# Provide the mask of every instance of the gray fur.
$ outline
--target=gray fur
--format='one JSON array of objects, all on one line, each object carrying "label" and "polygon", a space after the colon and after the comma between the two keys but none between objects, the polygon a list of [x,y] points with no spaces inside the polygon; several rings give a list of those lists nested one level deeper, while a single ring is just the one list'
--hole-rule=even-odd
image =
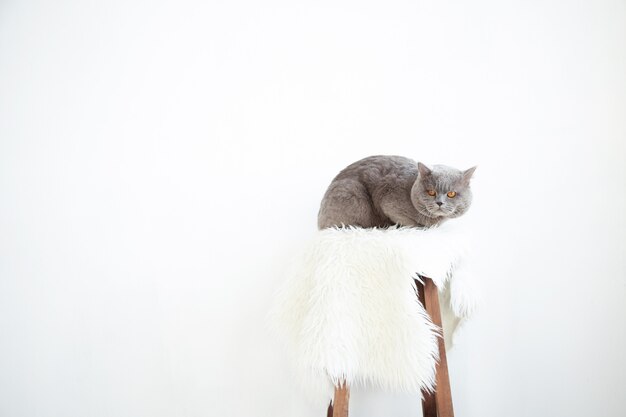
[{"label": "gray fur", "polygon": [[[323,198],[318,216],[318,225],[320,229],[336,226],[350,225],[368,228],[373,227],[385,227],[396,225],[418,227],[430,227],[441,223],[447,219],[457,217],[465,213],[471,205],[472,195],[470,187],[470,179],[476,167],[463,171],[442,165],[435,165],[431,168],[407,158],[399,156],[370,156],[348,166],[333,179]],[[446,196],[451,190],[458,194],[452,198]],[[437,194],[433,197],[428,194],[428,190],[434,190]]]}]

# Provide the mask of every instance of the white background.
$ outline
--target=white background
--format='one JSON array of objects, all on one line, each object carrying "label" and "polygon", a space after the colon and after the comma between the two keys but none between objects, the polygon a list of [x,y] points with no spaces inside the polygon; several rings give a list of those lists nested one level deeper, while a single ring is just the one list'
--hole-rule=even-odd
[{"label": "white background", "polygon": [[[626,7],[625,1],[392,1],[388,2],[100,1],[2,1],[0,5],[0,415],[4,417],[315,416],[325,415],[326,404],[309,404],[293,384],[282,355],[264,328],[264,318],[287,256],[314,233],[319,200],[332,177],[347,164],[370,154],[395,154],[465,168],[477,164],[474,205],[467,218],[480,228],[475,262],[485,287],[485,302],[449,356],[456,415],[467,417],[578,416],[623,416],[626,411]],[[419,416],[419,399],[358,389],[353,393],[351,416]]]}]

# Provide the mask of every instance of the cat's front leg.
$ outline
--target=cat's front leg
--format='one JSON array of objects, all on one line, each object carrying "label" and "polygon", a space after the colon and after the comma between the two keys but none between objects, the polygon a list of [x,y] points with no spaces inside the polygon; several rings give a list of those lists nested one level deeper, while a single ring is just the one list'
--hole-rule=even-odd
[{"label": "cat's front leg", "polygon": [[401,226],[410,227],[420,227],[421,225],[413,218],[409,214],[402,210],[396,202],[390,200],[386,200],[381,203],[381,209],[383,213],[390,221],[390,222]]}]

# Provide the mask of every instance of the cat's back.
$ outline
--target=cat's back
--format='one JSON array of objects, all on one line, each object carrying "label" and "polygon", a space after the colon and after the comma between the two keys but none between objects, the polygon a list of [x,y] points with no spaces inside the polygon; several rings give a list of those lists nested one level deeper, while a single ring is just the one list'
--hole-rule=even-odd
[{"label": "cat's back", "polygon": [[364,158],[349,165],[338,174],[333,181],[337,181],[345,179],[354,179],[367,186],[384,182],[396,182],[403,179],[414,177],[417,171],[417,163],[410,159],[402,156],[390,155],[376,155]]}]

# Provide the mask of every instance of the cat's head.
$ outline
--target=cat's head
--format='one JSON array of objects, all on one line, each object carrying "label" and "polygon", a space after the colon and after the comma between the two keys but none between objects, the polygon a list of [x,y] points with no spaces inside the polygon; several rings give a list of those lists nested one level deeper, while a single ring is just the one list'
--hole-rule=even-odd
[{"label": "cat's head", "polygon": [[413,186],[411,192],[412,203],[420,214],[434,219],[458,217],[466,212],[471,204],[472,196],[470,185],[470,180],[477,167],[473,167],[464,171],[442,165],[435,165],[430,168],[418,161],[418,177]]}]

